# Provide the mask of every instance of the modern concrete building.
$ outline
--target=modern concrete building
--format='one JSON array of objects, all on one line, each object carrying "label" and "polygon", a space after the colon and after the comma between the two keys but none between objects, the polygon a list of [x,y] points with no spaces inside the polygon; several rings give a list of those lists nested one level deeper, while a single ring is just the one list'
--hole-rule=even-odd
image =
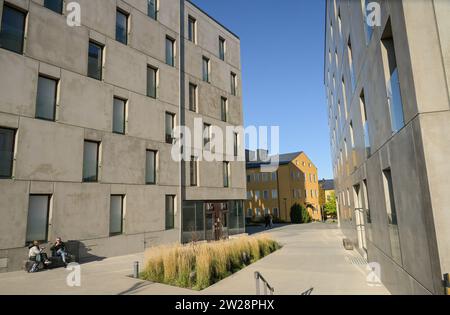
[{"label": "modern concrete building", "polygon": [[332,156],[341,227],[345,234],[371,262],[379,263],[380,268],[375,268],[382,281],[392,293],[413,294],[440,294],[444,292],[442,282],[443,275],[450,271],[450,212],[448,208],[450,200],[450,165],[447,160],[450,153],[450,100],[450,2],[445,0],[389,1],[327,0],[326,13],[325,83],[327,95]]},{"label": "modern concrete building", "polygon": [[[194,118],[201,118],[204,124],[199,128],[241,126],[243,121],[241,91],[240,39],[188,0],[97,0],[59,1],[29,0],[0,0],[0,272],[19,269],[27,255],[26,244],[33,240],[52,241],[57,237],[81,242],[81,258],[112,256],[142,251],[151,246],[166,242],[185,242],[191,239],[211,239],[244,232],[243,202],[246,193],[245,162],[234,161],[235,155],[244,156],[239,134],[235,135],[235,153],[215,152],[224,156],[224,161],[206,162],[197,159],[208,146],[208,142],[192,151],[192,161],[176,162],[171,155],[175,126],[194,127]],[[73,26],[77,11],[72,2],[78,2],[81,8],[80,26]]]},{"label": "modern concrete building", "polygon": [[[251,158],[247,164],[247,199],[245,203],[246,217],[252,220],[261,220],[265,215],[270,214],[275,218],[280,219],[286,222],[291,222],[290,210],[293,205],[297,203],[305,207],[309,212],[313,220],[321,220],[321,214],[319,204],[319,200],[318,171],[316,167],[304,152],[298,152],[286,154],[282,154],[278,156],[279,166],[275,172],[267,172],[262,166],[266,165],[268,153],[260,150],[257,155],[254,151],[247,151],[247,156]],[[258,158],[252,161],[252,158]]]}]

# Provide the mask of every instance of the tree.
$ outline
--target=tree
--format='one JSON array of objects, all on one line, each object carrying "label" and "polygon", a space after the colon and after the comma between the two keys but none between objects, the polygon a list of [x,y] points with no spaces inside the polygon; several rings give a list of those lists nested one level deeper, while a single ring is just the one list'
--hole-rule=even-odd
[{"label": "tree", "polygon": [[291,207],[290,217],[291,219],[291,223],[298,224],[311,222],[312,219],[307,209],[303,207],[300,204],[296,203]]},{"label": "tree", "polygon": [[327,216],[331,216],[332,218],[336,218],[337,216],[336,198],[334,192],[332,192],[329,199],[325,205],[324,209],[326,217]]}]

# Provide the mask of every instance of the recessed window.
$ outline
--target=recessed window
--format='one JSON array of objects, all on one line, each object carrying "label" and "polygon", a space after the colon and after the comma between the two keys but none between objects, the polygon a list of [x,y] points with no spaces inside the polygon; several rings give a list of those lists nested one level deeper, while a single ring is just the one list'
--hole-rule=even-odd
[{"label": "recessed window", "polygon": [[154,98],[158,97],[157,96],[157,91],[158,69],[148,65],[147,70],[147,96]]},{"label": "recessed window", "polygon": [[174,229],[175,225],[175,196],[173,195],[166,195],[165,210],[165,228],[166,230],[170,230]]},{"label": "recessed window", "polygon": [[126,122],[126,107],[127,101],[119,98],[115,97],[113,103],[113,132],[119,134],[125,134]]},{"label": "recessed window", "polygon": [[222,121],[227,122],[228,114],[228,102],[227,98],[223,97],[221,97],[221,119]]},{"label": "recessed window", "polygon": [[57,89],[58,81],[53,79],[48,78],[40,75],[38,79],[38,85],[36,106],[36,110],[35,117],[41,119],[53,121],[55,120],[56,103],[57,93]]},{"label": "recessed window", "polygon": [[368,22],[369,4],[375,0],[364,0],[363,7],[363,22],[365,26],[366,36],[366,43],[368,44],[370,41],[371,40],[374,29],[374,27],[369,23]]},{"label": "recessed window", "polygon": [[91,41],[89,42],[88,61],[88,76],[95,79],[100,80],[102,80],[102,76],[103,56],[103,46],[100,45]]},{"label": "recessed window", "polygon": [[124,216],[123,218],[124,212],[123,210],[124,206],[124,202],[125,196],[121,195],[111,195],[110,204],[110,236],[114,236],[123,234],[123,222]]},{"label": "recessed window", "polygon": [[152,185],[156,184],[156,165],[157,151],[150,150],[146,150],[146,184],[148,185]]},{"label": "recessed window", "polygon": [[197,85],[190,83],[189,86],[189,109],[194,112],[198,111],[197,110],[197,101],[198,97],[197,92]]},{"label": "recessed window", "polygon": [[351,78],[352,87],[352,91],[354,91],[356,86],[356,81],[354,65],[353,58],[352,47],[351,40],[349,37],[348,44],[348,59],[350,72]]},{"label": "recessed window", "polygon": [[175,66],[175,40],[169,37],[166,37],[166,64],[173,67]]},{"label": "recessed window", "polygon": [[277,199],[278,197],[278,190],[274,189],[273,191],[272,189],[272,199]]},{"label": "recessed window", "polygon": [[220,37],[219,38],[219,58],[224,61],[225,60],[226,46],[226,40],[224,38]]},{"label": "recessed window", "polygon": [[371,153],[371,148],[369,132],[369,123],[367,117],[366,107],[366,103],[364,94],[363,90],[360,96],[360,106],[361,118],[364,134],[364,138],[366,151],[366,155],[369,156]]},{"label": "recessed window", "polygon": [[192,156],[190,162],[190,182],[191,186],[198,186],[198,161],[195,156]]},{"label": "recessed window", "polygon": [[234,141],[233,145],[234,151],[234,156],[237,157],[239,153],[239,135],[238,133],[234,133]]},{"label": "recessed window", "polygon": [[63,0],[44,0],[44,7],[45,7],[57,13],[62,14],[63,12]]},{"label": "recessed window", "polygon": [[211,148],[211,125],[205,123],[203,129],[203,139],[204,149],[209,151]]},{"label": "recessed window", "polygon": [[27,221],[26,241],[27,243],[35,241],[47,242],[48,238],[49,214],[50,207],[51,195],[30,195],[29,198]]},{"label": "recessed window", "polygon": [[156,20],[158,19],[158,1],[156,0],[147,0],[148,8],[148,16],[153,19]]},{"label": "recessed window", "polygon": [[171,144],[173,144],[174,138],[175,117],[175,115],[171,113],[167,112],[166,112],[165,117],[165,139],[166,143]]},{"label": "recessed window", "polygon": [[84,142],[83,163],[83,182],[98,182],[98,171],[99,143],[97,142],[85,140]]},{"label": "recessed window", "polygon": [[197,42],[196,34],[197,35],[196,19],[191,16],[189,16],[188,21],[188,40],[194,43],[198,43]]},{"label": "recessed window", "polygon": [[0,128],[0,178],[12,178],[13,163],[14,157],[15,135],[15,130],[6,128]]},{"label": "recessed window", "polygon": [[231,78],[231,94],[234,96],[238,95],[237,94],[237,75],[234,73],[232,71],[230,76]]},{"label": "recessed window", "polygon": [[23,54],[24,34],[26,13],[22,11],[16,9],[4,3],[0,33],[0,47],[11,51],[16,53]]},{"label": "recessed window", "polygon": [[203,81],[208,82],[209,84],[210,80],[210,60],[208,58],[204,57],[203,56],[202,67],[203,77]]},{"label": "recessed window", "polygon": [[230,185],[230,163],[228,162],[223,162],[223,184],[225,188],[228,188]]},{"label": "recessed window", "polygon": [[119,9],[117,9],[116,14],[116,40],[126,45],[127,45],[128,41],[128,14],[123,11]]}]

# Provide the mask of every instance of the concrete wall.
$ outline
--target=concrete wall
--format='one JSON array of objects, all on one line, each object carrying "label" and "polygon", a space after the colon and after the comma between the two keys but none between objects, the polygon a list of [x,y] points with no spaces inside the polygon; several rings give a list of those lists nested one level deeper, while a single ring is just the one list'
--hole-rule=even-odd
[{"label": "concrete wall", "polygon": [[[0,126],[17,130],[13,178],[0,181],[2,196],[0,200],[0,272],[19,269],[27,253],[25,243],[29,194],[52,194],[51,200],[48,237],[50,241],[59,236],[66,240],[82,240],[82,257],[89,258],[110,256],[139,252],[148,247],[163,243],[180,241],[181,217],[181,165],[171,159],[171,145],[165,143],[165,112],[174,113],[178,125],[186,105],[180,106],[180,42],[180,0],[160,0],[158,22],[147,17],[147,0],[78,0],[82,8],[81,27],[69,27],[66,23],[66,12],[60,15],[43,7],[43,0],[8,0],[7,2],[28,12],[23,56],[0,48]],[[195,115],[224,128],[228,125],[242,125],[242,98],[230,96],[230,70],[237,74],[240,82],[240,40],[191,4],[186,3],[186,10],[198,16],[199,25],[199,47],[186,49],[187,76],[201,80],[201,57],[207,51],[212,60],[212,83],[203,85],[199,94],[202,104]],[[245,198],[245,162],[232,162],[230,188],[223,188],[222,163],[205,163],[200,164],[200,187],[188,188],[187,197],[196,200],[241,200]],[[55,122],[35,119],[38,74],[59,79]],[[100,142],[99,183],[82,183],[84,139]],[[110,198],[112,194],[125,195],[123,235],[109,237],[109,220]],[[103,79],[99,81],[87,77],[88,44],[90,39],[104,45]],[[113,97],[127,99],[126,135],[112,134]],[[117,7],[129,13],[128,46],[115,41],[115,13]],[[145,185],[145,155],[147,149],[158,150],[156,185]],[[165,231],[165,195],[176,195],[175,230]],[[158,68],[158,90],[156,100],[146,96],[146,65]],[[176,67],[165,65],[165,36],[176,39]],[[220,95],[228,97],[230,106],[230,122],[220,124]],[[218,56],[218,35],[227,38],[227,62],[212,58],[215,52]],[[0,0],[0,18],[5,0]]]},{"label": "concrete wall", "polygon": [[[445,35],[449,12],[448,4],[444,1],[381,1],[381,27],[375,27],[370,42],[366,42],[361,3],[357,1],[336,1],[336,12],[332,1],[327,2],[325,85],[327,89],[330,132],[334,173],[340,212],[341,226],[346,236],[351,239],[368,259],[381,264],[382,280],[392,293],[413,294],[439,294],[443,293],[441,284],[442,274],[448,272],[449,250],[448,215],[444,208],[449,185],[444,179],[448,173],[445,159],[449,134],[444,123],[448,118],[449,105],[448,90],[448,73],[449,65],[445,58],[449,53]],[[389,21],[392,27],[403,107],[405,126],[396,133],[392,133],[386,88],[385,71],[383,67],[380,39]],[[386,209],[387,202],[382,170],[391,169],[398,223],[398,236],[394,235],[388,220]],[[366,245],[364,250],[356,227],[357,219],[354,208],[370,209],[371,223],[364,216]],[[360,108],[360,95],[364,90],[371,151],[367,157]],[[356,81],[355,90],[352,89],[347,44],[350,35]],[[337,106],[344,103],[341,85],[344,76],[349,116],[340,118]],[[353,189],[354,184],[363,187],[363,181],[367,182],[368,194],[362,197],[363,205],[359,204]],[[340,9],[343,39],[339,35],[337,13]],[[351,134],[350,121],[353,126],[354,148],[350,144]],[[334,49],[338,51],[338,67],[334,59]],[[334,27],[334,38],[331,39],[330,23]],[[332,57],[330,62],[328,55],[330,49]],[[336,86],[331,82],[334,74]],[[340,152],[344,152],[341,160]]]}]

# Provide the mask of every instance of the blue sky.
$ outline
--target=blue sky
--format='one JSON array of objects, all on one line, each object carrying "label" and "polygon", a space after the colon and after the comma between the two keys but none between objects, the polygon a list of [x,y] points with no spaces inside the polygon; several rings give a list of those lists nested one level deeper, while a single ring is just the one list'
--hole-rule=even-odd
[{"label": "blue sky", "polygon": [[200,7],[239,36],[241,40],[241,52],[244,117],[246,126],[251,125],[280,126],[280,153],[304,151],[318,168],[320,178],[332,178],[325,94],[323,82],[323,61],[325,1],[321,0],[192,0]]}]

